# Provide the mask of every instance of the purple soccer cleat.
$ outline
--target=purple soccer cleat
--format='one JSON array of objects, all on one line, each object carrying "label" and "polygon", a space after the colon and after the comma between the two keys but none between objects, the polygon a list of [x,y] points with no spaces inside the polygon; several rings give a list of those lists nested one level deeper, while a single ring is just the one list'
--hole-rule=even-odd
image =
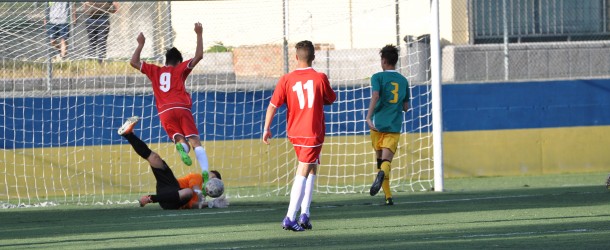
[{"label": "purple soccer cleat", "polygon": [[312,224],[310,222],[309,216],[307,214],[303,213],[304,214],[301,214],[298,220],[298,224],[304,229],[311,230],[312,228]]},{"label": "purple soccer cleat", "polygon": [[295,221],[291,221],[289,217],[287,217],[283,220],[282,224],[282,228],[286,230],[289,230],[297,232],[299,231],[303,231],[306,229],[304,229]]}]

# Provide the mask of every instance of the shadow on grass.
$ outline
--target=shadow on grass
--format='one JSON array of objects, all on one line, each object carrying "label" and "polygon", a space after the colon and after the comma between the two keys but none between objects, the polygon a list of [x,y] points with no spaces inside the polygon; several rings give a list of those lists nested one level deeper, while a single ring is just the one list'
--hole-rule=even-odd
[{"label": "shadow on grass", "polygon": [[[315,228],[319,232],[326,232],[333,235],[335,230],[354,230],[364,234],[377,235],[368,240],[383,236],[374,233],[378,231],[396,230],[396,223],[390,223],[389,228],[371,223],[386,218],[390,220],[405,220],[397,224],[410,228],[422,226],[431,227],[443,225],[472,225],[473,229],[465,231],[444,234],[432,233],[432,236],[412,234],[401,236],[390,233],[395,239],[387,240],[410,240],[433,237],[446,237],[458,235],[472,235],[489,233],[491,229],[476,229],[478,224],[526,221],[531,222],[570,218],[563,216],[546,215],[533,218],[497,218],[480,220],[474,219],[458,223],[433,221],[425,222],[413,222],[412,218],[431,218],[461,216],[455,213],[475,213],[517,211],[529,209],[584,207],[609,204],[610,196],[605,189],[595,186],[548,188],[529,188],[505,190],[444,193],[395,193],[395,206],[381,206],[383,194],[373,197],[366,195],[315,195],[311,210],[313,221],[323,225],[327,221],[357,221],[353,226],[333,225]],[[288,197],[275,197],[272,202],[263,198],[256,202],[234,200],[228,209],[180,210],[162,210],[156,205],[144,207],[90,207],[76,208],[18,209],[0,212],[0,219],[3,225],[0,229],[0,240],[29,239],[38,242],[37,238],[56,237],[72,237],[85,234],[119,233],[123,237],[145,239],[151,236],[130,236],[130,232],[153,230],[193,229],[200,232],[245,235],[267,230],[272,236],[278,233],[282,234],[280,223],[285,214],[288,203]],[[347,247],[353,242],[361,242],[359,233],[356,240],[353,235],[336,239]],[[293,246],[287,242],[283,245],[269,241],[264,246],[278,247]],[[236,244],[259,246],[261,242],[231,241]],[[515,231],[527,231],[527,228],[508,229],[498,232]],[[581,215],[574,215],[575,219],[588,217]],[[550,227],[539,231],[554,231]],[[233,231],[227,232],[227,227],[219,229],[227,225]],[[590,218],[596,221],[609,218]],[[178,244],[171,248],[181,248],[182,245]],[[608,228],[596,224],[595,228]],[[368,228],[369,232],[362,232],[362,228]],[[0,242],[0,246],[6,246]]]},{"label": "shadow on grass", "polygon": [[7,247],[46,246],[50,244],[102,244],[106,241],[136,241],[143,242],[137,247],[120,247],[124,249],[233,249],[237,248],[258,249],[288,248],[331,249],[489,249],[493,248],[524,249],[604,249],[609,245],[610,227],[606,222],[610,215],[603,218],[592,218],[598,221],[558,223],[550,223],[532,226],[532,224],[520,225],[485,224],[478,227],[463,226],[457,230],[432,230],[428,227],[397,223],[387,230],[381,231],[375,227],[361,227],[356,229],[347,227],[333,228],[334,232],[342,232],[338,234],[310,231],[299,233],[284,231],[279,231],[264,238],[244,240],[237,236],[242,232],[237,231],[225,233],[216,237],[217,240],[182,243],[173,241],[165,241],[152,245],[147,239],[168,239],[173,237],[196,238],[199,233],[185,234],[155,234],[138,237],[133,236],[103,237],[97,237],[91,236],[73,240],[45,241],[32,244],[22,243],[0,245]]},{"label": "shadow on grass", "polygon": [[375,231],[366,232],[362,230],[340,235],[319,235],[312,236],[311,232],[296,233],[292,232],[279,232],[273,237],[265,239],[245,240],[233,239],[222,242],[203,242],[199,245],[178,243],[154,247],[148,246],[135,249],[187,249],[192,248],[219,249],[239,248],[258,249],[288,248],[329,249],[495,249],[499,248],[522,249],[607,249],[610,233],[610,226],[604,221],[581,223],[560,223],[533,227],[528,225],[520,226],[505,226],[470,228],[465,228],[458,231],[417,232],[417,228],[413,231],[403,230],[399,225],[391,232],[380,233]]}]

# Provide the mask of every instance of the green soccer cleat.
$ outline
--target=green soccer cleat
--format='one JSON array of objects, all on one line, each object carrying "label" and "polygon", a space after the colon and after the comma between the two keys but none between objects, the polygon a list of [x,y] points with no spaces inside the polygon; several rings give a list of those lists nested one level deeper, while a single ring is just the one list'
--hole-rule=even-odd
[{"label": "green soccer cleat", "polygon": [[184,164],[188,165],[186,166],[190,166],[192,165],[192,161],[191,159],[184,149],[181,143],[176,143],[176,148],[179,153]]},{"label": "green soccer cleat", "polygon": [[208,171],[204,170],[203,172],[202,170],[202,178],[203,182],[202,186],[203,186],[202,190],[205,190],[206,185],[209,179],[209,175]]}]

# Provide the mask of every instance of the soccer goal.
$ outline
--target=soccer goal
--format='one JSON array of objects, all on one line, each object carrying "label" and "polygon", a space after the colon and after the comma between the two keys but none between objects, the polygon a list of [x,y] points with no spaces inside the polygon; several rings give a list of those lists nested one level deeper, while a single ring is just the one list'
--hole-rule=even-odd
[{"label": "soccer goal", "polygon": [[[377,171],[365,118],[370,98],[370,76],[381,70],[378,50],[386,44],[400,44],[399,71],[410,80],[410,111],[406,112],[399,147],[392,165],[392,190],[409,192],[432,190],[435,183],[432,127],[431,40],[430,13],[414,13],[406,7],[421,1],[317,1],[182,1],[120,2],[115,6],[88,6],[80,2],[0,2],[0,146],[0,200],[5,206],[48,204],[100,204],[134,202],[137,196],[155,191],[155,180],[149,167],[116,132],[123,121],[134,114],[143,118],[134,130],[154,151],[158,152],[178,176],[199,171],[197,164],[186,166],[181,161],[159,121],[149,81],[144,75],[129,66],[129,60],[137,44],[135,38],[140,31],[147,37],[142,57],[147,62],[163,64],[165,49],[176,46],[187,59],[193,56],[195,48],[194,22],[202,22],[205,56],[188,78],[187,87],[193,101],[193,113],[210,162],[210,169],[221,171],[228,195],[234,197],[280,195],[288,195],[297,162],[291,145],[286,138],[286,109],[280,107],[271,128],[273,138],[269,147],[260,142],[265,113],[275,85],[282,74],[295,68],[294,43],[311,39],[317,48],[313,68],[327,74],[338,98],[336,103],[326,108],[327,137],[323,148],[315,191],[321,193],[367,193]],[[415,19],[418,28],[410,26]]]}]

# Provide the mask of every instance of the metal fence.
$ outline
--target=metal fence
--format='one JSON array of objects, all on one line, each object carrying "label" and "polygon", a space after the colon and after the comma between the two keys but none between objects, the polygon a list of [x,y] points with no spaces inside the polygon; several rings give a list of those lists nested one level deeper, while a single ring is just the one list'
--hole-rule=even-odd
[{"label": "metal fence", "polygon": [[443,82],[472,82],[588,78],[601,78],[610,76],[610,54],[607,49],[610,44],[610,33],[608,29],[608,1],[604,0],[578,1],[574,0],[470,0],[466,1],[453,1],[451,11],[454,16],[450,25],[440,26],[448,33],[452,35],[453,40],[445,44],[443,51]]}]

